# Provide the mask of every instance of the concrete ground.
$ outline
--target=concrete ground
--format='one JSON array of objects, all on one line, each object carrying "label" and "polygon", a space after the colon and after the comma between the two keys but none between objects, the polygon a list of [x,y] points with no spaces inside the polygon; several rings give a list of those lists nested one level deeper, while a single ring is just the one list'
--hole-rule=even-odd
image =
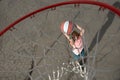
[{"label": "concrete ground", "polygon": [[[120,80],[120,61],[119,63],[120,57],[120,36],[120,18],[115,14],[108,10],[100,11],[98,6],[88,5],[80,5],[80,7],[74,7],[74,5],[68,5],[64,6],[58,7],[54,10],[49,9],[28,18],[24,20],[18,24],[14,26],[14,28],[10,30],[2,36],[0,38],[0,80],[50,80],[50,76],[53,80],[55,80],[54,77],[59,79],[57,80],[85,80],[79,74],[72,72],[68,71],[64,68],[67,66],[62,64],[64,63],[66,64],[70,61],[72,61],[72,57],[70,57],[71,49],[67,41],[60,31],[60,27],[59,27],[62,21],[67,20],[71,20],[85,29],[85,33],[84,37],[85,45],[89,51],[89,60],[88,69],[93,72],[89,72],[89,80]],[[59,1],[61,0],[48,0],[44,1],[40,0],[0,0],[0,31],[8,25],[24,15],[25,15],[33,11],[43,7],[46,6],[59,2],[65,1],[66,0]],[[114,6],[118,8],[120,8],[120,0],[98,0]]]}]

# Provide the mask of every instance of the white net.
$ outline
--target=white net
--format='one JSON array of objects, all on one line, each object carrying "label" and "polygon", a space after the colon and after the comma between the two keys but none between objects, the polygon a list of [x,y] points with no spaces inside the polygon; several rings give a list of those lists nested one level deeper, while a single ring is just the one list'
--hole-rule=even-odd
[{"label": "white net", "polygon": [[[100,79],[111,80],[116,79],[120,72],[119,69],[120,65],[119,61],[120,53],[119,55],[120,41],[120,24],[119,26],[120,21],[119,17],[115,14],[109,10],[105,9],[103,12],[103,10],[99,10],[99,6],[85,4],[81,4],[78,6],[74,7],[74,5],[66,5],[58,7],[54,10],[49,9],[36,14],[24,20],[16,25],[2,36],[0,39],[1,40],[0,57],[0,79],[3,80],[80,80],[78,79],[85,80],[83,79],[90,80],[97,80],[95,79],[102,80]],[[71,20],[85,29],[84,41],[85,47],[86,50],[88,55],[87,58],[88,58],[86,66],[87,70],[86,77],[82,78],[80,74],[80,68],[79,70],[73,61],[73,60],[70,53],[71,53],[71,49],[65,37],[61,32],[60,29],[60,25],[63,20]],[[117,3],[112,4],[118,8],[120,8],[120,2],[115,2]],[[117,72],[115,71],[118,70]]]}]

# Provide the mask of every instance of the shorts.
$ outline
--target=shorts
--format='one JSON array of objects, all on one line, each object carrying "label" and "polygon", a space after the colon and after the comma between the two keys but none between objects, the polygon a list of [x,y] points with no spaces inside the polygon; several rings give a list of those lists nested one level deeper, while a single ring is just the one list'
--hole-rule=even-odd
[{"label": "shorts", "polygon": [[84,48],[79,55],[77,55],[72,52],[72,53],[74,60],[78,60],[82,57],[85,57],[85,53]]}]

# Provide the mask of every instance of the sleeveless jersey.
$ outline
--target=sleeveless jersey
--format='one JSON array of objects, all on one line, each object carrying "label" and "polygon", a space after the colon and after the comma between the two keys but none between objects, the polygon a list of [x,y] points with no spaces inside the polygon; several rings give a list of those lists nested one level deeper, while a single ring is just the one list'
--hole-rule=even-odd
[{"label": "sleeveless jersey", "polygon": [[75,40],[74,44],[75,48],[73,48],[73,50],[74,54],[79,55],[83,49],[83,44],[82,37],[80,37],[76,40]]}]

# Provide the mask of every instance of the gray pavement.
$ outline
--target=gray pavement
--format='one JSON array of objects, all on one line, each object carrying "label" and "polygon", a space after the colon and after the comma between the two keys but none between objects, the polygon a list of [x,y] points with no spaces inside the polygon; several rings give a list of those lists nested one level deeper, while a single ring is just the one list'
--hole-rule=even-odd
[{"label": "gray pavement", "polygon": [[[89,72],[89,76],[90,76],[88,80],[120,80],[120,61],[119,63],[120,51],[120,18],[116,15],[108,10],[102,11],[98,11],[99,7],[98,6],[88,5],[79,5],[81,6],[76,8],[72,5],[66,5],[68,6],[63,6],[59,7],[58,6],[56,10],[53,10],[49,9],[35,15],[26,19],[15,26],[13,27],[16,28],[9,31],[4,35],[0,37],[0,80],[49,80],[48,74],[49,75],[53,78],[51,79],[54,80],[54,72],[56,75],[55,75],[57,79],[57,77],[58,71],[60,73],[59,80],[85,80],[78,74],[73,72],[67,71],[66,71],[65,67],[67,66],[62,64],[64,63],[68,64],[67,63],[73,59],[70,56],[71,49],[67,42],[65,38],[61,33],[59,27],[61,22],[65,20],[72,20],[77,24],[81,26],[85,29],[85,36],[84,36],[86,48],[87,46],[90,53],[89,54],[89,60],[88,69],[93,72]],[[4,29],[3,28],[22,16],[40,8],[54,3],[60,2],[62,1],[56,0],[48,0],[44,1],[40,0],[5,0],[0,0],[0,30]],[[118,8],[120,8],[120,1],[118,0],[100,0],[98,1],[104,2],[117,7]],[[99,32],[99,36],[98,38],[98,34]]]}]

